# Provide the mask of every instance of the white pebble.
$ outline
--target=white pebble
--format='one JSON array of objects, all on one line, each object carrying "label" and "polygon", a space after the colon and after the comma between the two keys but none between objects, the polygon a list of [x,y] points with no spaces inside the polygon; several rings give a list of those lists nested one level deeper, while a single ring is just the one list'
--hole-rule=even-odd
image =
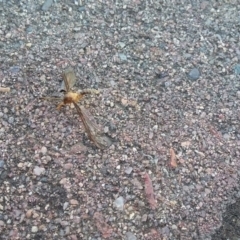
[{"label": "white pebble", "polygon": [[45,171],[45,168],[40,167],[36,166],[33,171],[35,175],[39,176],[40,175]]},{"label": "white pebble", "polygon": [[120,196],[121,197],[119,197],[115,200],[113,204],[115,205],[113,206],[117,208],[117,209],[122,211],[124,208],[124,198]]},{"label": "white pebble", "polygon": [[38,227],[37,226],[33,226],[31,230],[31,232],[35,233],[38,232]]},{"label": "white pebble", "polygon": [[44,154],[46,154],[47,153],[47,149],[44,145],[41,149],[41,153]]}]

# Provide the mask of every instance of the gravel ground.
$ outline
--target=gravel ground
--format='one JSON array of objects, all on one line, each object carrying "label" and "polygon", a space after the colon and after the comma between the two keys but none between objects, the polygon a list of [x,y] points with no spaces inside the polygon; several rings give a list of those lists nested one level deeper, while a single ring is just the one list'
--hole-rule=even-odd
[{"label": "gravel ground", "polygon": [[[85,240],[118,239],[134,240],[141,239],[187,240],[198,239],[220,239],[224,233],[217,229],[223,224],[223,213],[240,198],[239,176],[240,172],[240,125],[240,72],[239,17],[240,7],[236,0],[208,1],[140,1],[136,0],[74,1],[0,0],[0,87],[11,87],[9,92],[0,92],[0,150],[0,223],[1,239],[81,239]],[[99,150],[88,139],[74,108],[67,106],[60,111],[56,110],[57,103],[40,100],[41,96],[51,96],[57,94],[62,82],[61,73],[67,67],[74,68],[77,78],[76,89],[95,88],[100,90],[102,94],[87,97],[81,102],[92,114],[105,133],[112,139],[113,143],[107,150]],[[222,239],[240,239],[240,233],[235,228],[235,234]]]}]

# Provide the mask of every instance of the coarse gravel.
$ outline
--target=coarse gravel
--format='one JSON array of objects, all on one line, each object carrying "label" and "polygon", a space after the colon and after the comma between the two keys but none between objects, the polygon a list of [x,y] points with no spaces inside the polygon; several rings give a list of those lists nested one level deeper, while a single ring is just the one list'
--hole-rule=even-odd
[{"label": "coarse gravel", "polygon": [[[39,0],[0,0],[0,88],[11,87],[9,92],[0,92],[0,227],[1,239],[69,239],[98,240],[102,239],[149,240],[195,240],[226,239],[235,240],[240,238],[238,217],[230,224],[233,229],[226,231],[226,215],[230,212],[232,216],[240,211],[240,204],[233,207],[240,200],[240,69],[239,18],[240,6],[237,0],[207,1],[171,1],[107,0],[102,1],[66,0],[59,1]],[[88,96],[80,103],[91,112],[98,124],[114,143],[106,150],[97,149],[88,138],[74,108],[68,106],[56,111],[57,102],[39,99],[43,96],[57,96],[62,83],[61,73],[68,67],[73,67],[77,78],[75,89],[94,88],[101,90],[101,94]],[[144,177],[146,173],[151,177],[157,208],[152,209],[145,192]],[[171,153],[175,154],[177,167],[171,163]]]}]

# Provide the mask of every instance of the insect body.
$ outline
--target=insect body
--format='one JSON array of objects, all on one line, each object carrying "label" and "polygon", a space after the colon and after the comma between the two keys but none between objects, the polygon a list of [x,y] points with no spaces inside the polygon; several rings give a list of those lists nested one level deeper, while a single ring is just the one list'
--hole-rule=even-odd
[{"label": "insect body", "polygon": [[110,139],[103,133],[97,125],[89,111],[82,106],[80,107],[77,103],[87,94],[99,94],[99,91],[95,89],[86,89],[82,90],[79,92],[74,92],[70,91],[70,89],[69,85],[73,86],[74,84],[71,78],[76,75],[70,70],[68,70],[63,73],[63,78],[66,90],[62,101],[59,105],[58,103],[57,109],[60,110],[64,105],[73,103],[72,104],[76,107],[75,108],[83,123],[83,125],[88,136],[98,148],[103,149],[109,147],[112,143]]}]

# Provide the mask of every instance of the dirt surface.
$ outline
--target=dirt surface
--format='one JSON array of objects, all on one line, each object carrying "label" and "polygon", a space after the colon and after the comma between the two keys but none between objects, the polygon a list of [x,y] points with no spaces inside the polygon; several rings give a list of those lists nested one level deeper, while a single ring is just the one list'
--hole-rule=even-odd
[{"label": "dirt surface", "polygon": [[[105,239],[148,240],[239,239],[239,204],[231,207],[240,197],[239,179],[240,175],[240,85],[239,4],[235,1],[108,1],[39,1],[12,1],[0,0],[0,101],[0,223],[1,239],[70,239],[96,240]],[[89,110],[102,130],[114,142],[107,150],[100,150],[88,139],[75,109],[69,106],[56,110],[57,103],[41,100],[40,97],[58,95],[62,82],[61,73],[68,67],[73,67],[77,78],[75,89],[93,88],[101,90],[101,95],[87,96],[80,104]]]}]

